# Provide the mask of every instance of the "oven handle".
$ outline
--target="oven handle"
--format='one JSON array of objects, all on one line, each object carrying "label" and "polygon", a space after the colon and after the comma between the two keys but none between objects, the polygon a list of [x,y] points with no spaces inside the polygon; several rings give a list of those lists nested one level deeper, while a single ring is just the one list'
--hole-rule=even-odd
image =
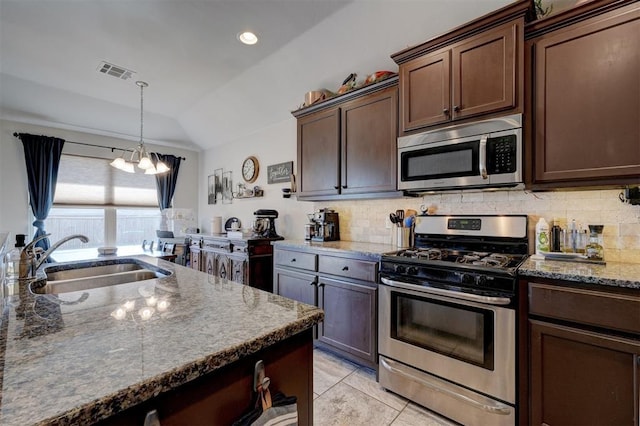
[{"label": "oven handle", "polygon": [[431,287],[426,287],[393,280],[381,276],[382,283],[393,287],[401,288],[438,295],[447,296],[458,299],[493,305],[498,305],[502,306],[511,304],[511,299],[506,297],[500,297],[484,296],[473,294]]},{"label": "oven handle", "polygon": [[474,399],[466,395],[461,394],[451,389],[440,386],[421,377],[416,377],[392,366],[393,361],[380,357],[379,361],[381,366],[385,369],[393,373],[401,376],[408,380],[415,382],[439,392],[446,394],[465,403],[473,406],[481,410],[495,414],[503,415],[507,415],[511,414],[511,407],[501,404],[491,405]]}]

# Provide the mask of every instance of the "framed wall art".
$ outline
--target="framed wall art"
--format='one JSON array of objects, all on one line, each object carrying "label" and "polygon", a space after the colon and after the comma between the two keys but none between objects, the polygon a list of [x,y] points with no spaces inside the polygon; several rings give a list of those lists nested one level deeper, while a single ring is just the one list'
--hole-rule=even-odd
[{"label": "framed wall art", "polygon": [[208,177],[207,192],[208,205],[216,204],[216,186],[215,175],[209,175]]},{"label": "framed wall art", "polygon": [[228,204],[232,203],[232,188],[233,184],[232,179],[232,171],[222,172],[222,204]]},{"label": "framed wall art", "polygon": [[289,182],[291,180],[291,176],[293,172],[293,161],[288,161],[290,162],[285,162],[267,166],[267,170],[268,184],[285,182]]},{"label": "framed wall art", "polygon": [[215,190],[214,188],[215,195],[215,199],[214,204],[222,201],[222,196],[223,188],[222,190],[223,169],[221,168],[219,169],[214,170],[214,180]]}]

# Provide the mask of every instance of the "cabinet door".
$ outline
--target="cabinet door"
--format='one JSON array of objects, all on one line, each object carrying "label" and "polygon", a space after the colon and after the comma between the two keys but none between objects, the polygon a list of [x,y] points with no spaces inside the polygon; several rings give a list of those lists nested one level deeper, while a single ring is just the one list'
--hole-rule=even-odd
[{"label": "cabinet door", "polygon": [[450,84],[451,80],[450,49],[435,52],[413,60],[401,65],[399,71],[401,131],[405,132],[427,126],[445,122],[450,120],[450,105],[451,93]]},{"label": "cabinet door", "polygon": [[376,363],[376,350],[377,346],[376,333],[376,288],[339,280],[330,279],[322,276],[319,278],[318,291],[319,307],[323,309],[325,313],[324,322],[319,325],[318,337],[320,341],[372,363]]},{"label": "cabinet door", "polygon": [[203,272],[205,272],[210,275],[214,275],[216,270],[215,263],[215,258],[216,256],[214,252],[203,250],[202,252]]},{"label": "cabinet door", "polygon": [[342,163],[341,184],[341,193],[366,193],[396,190],[397,124],[398,107],[397,88],[393,87],[345,104],[341,108],[341,159]]},{"label": "cabinet door", "polygon": [[191,247],[190,254],[190,267],[195,270],[200,271],[201,265],[201,250],[198,248]]},{"label": "cabinet door", "polygon": [[452,87],[453,119],[459,119],[471,116],[514,107],[516,103],[517,64],[516,45],[518,23],[512,22],[487,31],[454,45],[452,49]]},{"label": "cabinet door", "polygon": [[553,324],[530,320],[531,378],[531,393],[530,397],[532,425],[634,425],[638,425],[638,397],[640,390],[640,371],[637,366],[639,361],[640,342]]},{"label": "cabinet door", "polygon": [[304,303],[311,305],[317,305],[316,296],[317,276],[314,274],[310,274],[292,271],[287,269],[279,268],[274,268],[274,292],[279,295]]},{"label": "cabinet door", "polygon": [[217,253],[215,255],[215,275],[221,278],[231,280],[231,267],[229,255]]},{"label": "cabinet door", "polygon": [[230,279],[235,282],[242,284],[248,284],[248,278],[247,280],[248,272],[248,260],[245,258],[231,258],[230,261],[231,275]]},{"label": "cabinet door", "polygon": [[535,182],[574,181],[572,186],[599,183],[616,183],[615,179],[637,180],[640,175],[640,36],[640,6],[636,3],[629,6],[540,37],[534,41],[534,140]]},{"label": "cabinet door", "polygon": [[318,112],[297,120],[298,132],[297,150],[298,170],[298,189],[299,195],[327,195],[338,194],[340,189],[339,166],[340,146],[339,125],[340,113],[338,109]]}]

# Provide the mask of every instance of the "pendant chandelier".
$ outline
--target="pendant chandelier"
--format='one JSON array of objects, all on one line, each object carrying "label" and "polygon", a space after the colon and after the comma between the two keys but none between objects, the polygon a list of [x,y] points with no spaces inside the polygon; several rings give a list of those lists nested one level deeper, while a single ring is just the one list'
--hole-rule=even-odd
[{"label": "pendant chandelier", "polygon": [[[145,174],[153,175],[167,172],[171,169],[157,157],[156,153],[149,154],[145,149],[143,137],[143,89],[148,86],[148,82],[140,81],[135,82],[140,88],[140,138],[138,146],[134,149],[128,162],[124,157],[126,151],[119,157],[113,160],[110,165],[120,170],[130,173],[135,173],[134,165],[143,170]],[[151,156],[155,154],[155,166]]]}]

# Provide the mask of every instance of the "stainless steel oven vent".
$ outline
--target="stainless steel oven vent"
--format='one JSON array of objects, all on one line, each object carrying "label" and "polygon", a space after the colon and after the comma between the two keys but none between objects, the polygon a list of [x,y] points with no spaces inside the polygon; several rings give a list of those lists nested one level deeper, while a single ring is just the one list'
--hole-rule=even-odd
[{"label": "stainless steel oven vent", "polygon": [[124,67],[112,64],[103,60],[97,68],[97,71],[103,74],[111,76],[118,78],[122,80],[127,80],[133,77],[136,72],[128,69]]}]

